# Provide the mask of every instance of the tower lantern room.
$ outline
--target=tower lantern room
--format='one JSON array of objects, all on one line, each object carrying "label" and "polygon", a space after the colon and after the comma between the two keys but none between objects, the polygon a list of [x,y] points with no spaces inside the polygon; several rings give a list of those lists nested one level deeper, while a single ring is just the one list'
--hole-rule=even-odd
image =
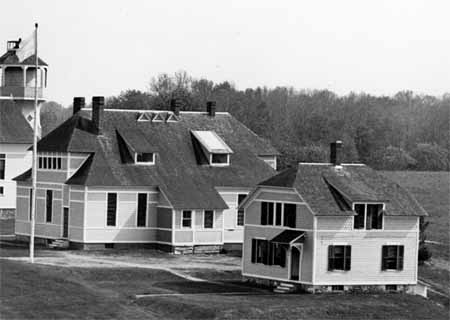
[{"label": "tower lantern room", "polygon": [[[34,102],[35,92],[36,66],[35,55],[33,54],[21,61],[15,51],[20,50],[21,41],[20,40],[7,41],[7,52],[0,57],[0,99],[10,99],[14,101],[17,107],[21,109],[22,113],[32,127],[34,129]],[[41,130],[39,117],[40,113],[40,104],[45,101],[45,97],[44,93],[47,86],[48,65],[42,59],[38,58],[37,79],[38,116],[37,118],[38,136],[40,136]]]}]

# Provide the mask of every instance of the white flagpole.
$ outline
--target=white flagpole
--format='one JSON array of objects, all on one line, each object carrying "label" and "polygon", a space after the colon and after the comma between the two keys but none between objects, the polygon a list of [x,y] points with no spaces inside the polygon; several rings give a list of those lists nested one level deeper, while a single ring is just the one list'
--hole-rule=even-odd
[{"label": "white flagpole", "polygon": [[38,106],[38,48],[37,37],[38,25],[39,24],[35,23],[35,32],[34,36],[35,52],[35,72],[34,105],[34,128],[33,139],[32,162],[32,190],[31,213],[31,221],[30,244],[30,262],[34,264],[34,248],[35,226],[36,207],[37,175],[37,128],[38,130],[37,124],[38,120],[37,118],[38,114],[37,110]]}]

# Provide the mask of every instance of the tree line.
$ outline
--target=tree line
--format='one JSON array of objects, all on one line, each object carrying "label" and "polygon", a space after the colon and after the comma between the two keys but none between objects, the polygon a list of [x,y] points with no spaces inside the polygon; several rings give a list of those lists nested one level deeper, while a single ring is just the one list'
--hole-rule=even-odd
[{"label": "tree line", "polygon": [[[450,170],[449,152],[450,148],[450,92],[440,97],[414,94],[410,91],[402,91],[391,97],[356,93],[340,96],[328,90],[297,90],[291,87],[261,88],[239,90],[230,82],[215,83],[206,79],[195,79],[183,71],[171,75],[161,74],[151,79],[146,91],[128,90],[106,99],[106,107],[126,109],[169,109],[170,99],[176,99],[182,110],[193,111],[205,110],[207,101],[216,101],[217,111],[225,111],[230,113],[261,137],[268,139],[281,154],[279,163],[281,169],[293,165],[298,162],[326,162],[329,158],[329,142],[337,140],[343,141],[343,158],[345,162],[363,162],[377,169],[390,170],[424,170],[429,171]],[[46,103],[41,112],[41,120],[45,133],[69,116],[70,112],[55,103]]]}]

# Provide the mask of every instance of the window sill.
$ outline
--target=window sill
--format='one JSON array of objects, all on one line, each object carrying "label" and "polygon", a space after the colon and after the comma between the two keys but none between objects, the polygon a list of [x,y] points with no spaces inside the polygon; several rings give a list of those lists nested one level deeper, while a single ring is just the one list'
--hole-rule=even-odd
[{"label": "window sill", "polygon": [[333,273],[346,273],[352,270],[344,270],[336,269],[334,270],[329,270],[326,272]]}]

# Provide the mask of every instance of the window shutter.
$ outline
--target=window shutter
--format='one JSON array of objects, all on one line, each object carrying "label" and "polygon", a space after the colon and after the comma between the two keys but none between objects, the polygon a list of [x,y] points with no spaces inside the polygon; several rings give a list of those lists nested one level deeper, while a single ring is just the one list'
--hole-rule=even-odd
[{"label": "window shutter", "polygon": [[387,268],[387,263],[386,259],[388,251],[388,247],[386,246],[382,246],[382,270],[386,270]]},{"label": "window shutter", "polygon": [[269,265],[273,265],[273,254],[275,250],[274,251],[274,247],[273,249],[274,244],[270,242],[268,242],[268,252],[267,259],[268,263],[267,264]]},{"label": "window shutter", "polygon": [[268,223],[266,224],[270,225],[273,225],[274,213],[274,203],[268,203]]},{"label": "window shutter", "polygon": [[332,271],[334,268],[334,246],[331,246],[331,244],[328,248],[328,271]]},{"label": "window shutter", "polygon": [[344,270],[348,271],[349,270],[351,269],[351,246],[345,246],[345,255]]},{"label": "window shutter", "polygon": [[403,270],[403,268],[404,246],[399,246],[398,248],[397,265],[397,270]]},{"label": "window shutter", "polygon": [[261,202],[261,225],[267,225],[267,202]]},{"label": "window shutter", "polygon": [[256,239],[252,239],[251,252],[251,262],[254,263],[256,262],[256,257],[257,245],[257,241]]},{"label": "window shutter", "polygon": [[263,264],[267,265],[269,261],[269,242],[266,240],[262,240],[262,258]]},{"label": "window shutter", "polygon": [[383,210],[381,210],[378,212],[377,221],[377,227],[378,229],[382,229],[383,227]]}]

